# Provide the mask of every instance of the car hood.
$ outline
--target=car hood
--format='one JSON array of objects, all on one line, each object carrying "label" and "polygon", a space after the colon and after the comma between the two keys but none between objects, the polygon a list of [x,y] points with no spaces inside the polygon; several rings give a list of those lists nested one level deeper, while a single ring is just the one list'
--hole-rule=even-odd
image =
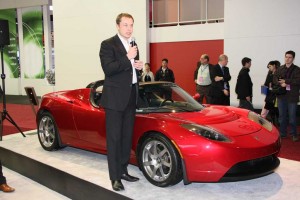
[{"label": "car hood", "polygon": [[259,131],[262,127],[258,124],[248,119],[246,114],[246,117],[240,115],[226,107],[209,107],[197,112],[172,113],[168,113],[168,117],[182,121],[179,123],[192,123],[206,126],[215,130],[225,135],[229,135],[233,137],[238,136],[250,134]]}]

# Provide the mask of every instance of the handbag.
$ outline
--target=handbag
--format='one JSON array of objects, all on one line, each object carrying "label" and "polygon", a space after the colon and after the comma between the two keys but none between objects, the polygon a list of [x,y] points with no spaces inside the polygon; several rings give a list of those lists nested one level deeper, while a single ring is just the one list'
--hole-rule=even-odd
[{"label": "handbag", "polygon": [[283,95],[287,93],[287,92],[286,88],[279,85],[274,85],[272,88],[272,93],[276,94],[277,95]]},{"label": "handbag", "polygon": [[269,88],[267,86],[263,85],[261,87],[261,94],[268,95],[269,91]]}]

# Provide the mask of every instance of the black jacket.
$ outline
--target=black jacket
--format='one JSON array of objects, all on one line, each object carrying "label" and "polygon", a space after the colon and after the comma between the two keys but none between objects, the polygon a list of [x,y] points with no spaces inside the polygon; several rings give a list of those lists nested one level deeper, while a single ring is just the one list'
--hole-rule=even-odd
[{"label": "black jacket", "polygon": [[247,68],[243,67],[240,71],[237,79],[235,91],[237,94],[237,99],[245,100],[247,96],[252,97],[253,93],[252,92],[253,88],[253,84],[250,76],[249,73],[250,70]]},{"label": "black jacket", "polygon": [[164,81],[175,82],[175,79],[174,74],[172,70],[168,68],[167,68],[164,73],[161,66],[160,68],[155,74],[155,81]]},{"label": "black jacket", "polygon": [[[104,84],[101,99],[101,105],[106,108],[119,111],[123,111],[127,105],[129,101],[130,96],[132,87],[132,77],[133,71],[132,65],[130,61],[127,57],[127,52],[120,39],[117,34],[101,43],[100,53],[100,57],[101,65],[103,69],[105,76]],[[138,60],[139,58],[139,53],[135,59]],[[136,70],[137,77],[139,73],[138,70]],[[135,87],[137,87],[137,83]]]},{"label": "black jacket", "polygon": [[[229,72],[229,68],[228,67],[224,67],[224,75],[221,68],[219,64],[217,64],[211,68],[212,70],[211,74],[212,82],[211,86],[210,95],[213,97],[220,97],[224,96],[224,94],[223,90],[225,89],[224,87],[225,83],[224,85],[225,82],[228,88],[226,89],[230,90],[230,88],[229,81],[231,80],[231,76]],[[215,77],[217,76],[225,78],[224,79],[220,81],[215,81]]]},{"label": "black jacket", "polygon": [[[273,78],[274,74],[273,73],[269,71],[266,77],[266,79],[264,85],[269,88],[269,89],[266,95],[265,100],[265,104],[264,108],[269,110],[274,109],[275,102],[276,100],[276,96],[272,91],[271,88],[273,87],[274,83],[273,85]],[[270,84],[271,86],[271,87],[270,89]]]},{"label": "black jacket", "polygon": [[278,95],[277,98],[285,98],[290,102],[296,103],[299,102],[299,98],[300,80],[300,68],[297,66],[293,64],[288,68],[284,65],[280,66],[276,71],[273,77],[273,81],[276,85],[278,83],[278,79],[281,78],[285,80],[285,83],[290,85],[290,90],[284,95]]}]

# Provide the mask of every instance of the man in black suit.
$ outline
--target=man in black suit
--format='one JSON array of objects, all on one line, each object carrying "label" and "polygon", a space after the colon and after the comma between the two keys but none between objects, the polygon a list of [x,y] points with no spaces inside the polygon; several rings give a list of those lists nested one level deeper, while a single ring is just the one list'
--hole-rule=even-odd
[{"label": "man in black suit", "polygon": [[231,80],[231,76],[229,72],[229,68],[226,66],[228,62],[228,58],[225,54],[221,54],[218,60],[218,64],[213,67],[212,70],[211,77],[212,75],[211,94],[211,104],[222,105],[230,105],[230,90],[229,81]]},{"label": "man in black suit", "polygon": [[106,118],[106,130],[107,152],[109,172],[110,179],[112,183],[112,188],[117,191],[125,190],[121,181],[121,179],[132,182],[139,180],[139,179],[128,174],[127,167],[129,162],[130,156],[135,115],[138,87],[138,70],[141,70],[143,66],[143,62],[139,60],[139,52],[134,40],[132,38],[134,19],[129,13],[120,13],[116,19],[116,26],[118,30],[118,34],[106,40],[101,43],[100,54],[101,65],[104,71],[105,77],[101,101],[101,105],[105,108]]}]

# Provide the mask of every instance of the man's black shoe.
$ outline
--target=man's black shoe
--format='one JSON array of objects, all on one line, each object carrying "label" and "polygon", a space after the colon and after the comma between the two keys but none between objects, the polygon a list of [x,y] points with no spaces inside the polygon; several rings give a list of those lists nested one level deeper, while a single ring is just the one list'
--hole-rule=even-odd
[{"label": "man's black shoe", "polygon": [[139,178],[132,176],[127,173],[126,174],[122,174],[121,177],[121,179],[131,182],[134,182],[139,180]]},{"label": "man's black shoe", "polygon": [[124,190],[124,187],[121,181],[122,180],[113,180],[111,181],[113,190],[118,191],[120,191]]}]

